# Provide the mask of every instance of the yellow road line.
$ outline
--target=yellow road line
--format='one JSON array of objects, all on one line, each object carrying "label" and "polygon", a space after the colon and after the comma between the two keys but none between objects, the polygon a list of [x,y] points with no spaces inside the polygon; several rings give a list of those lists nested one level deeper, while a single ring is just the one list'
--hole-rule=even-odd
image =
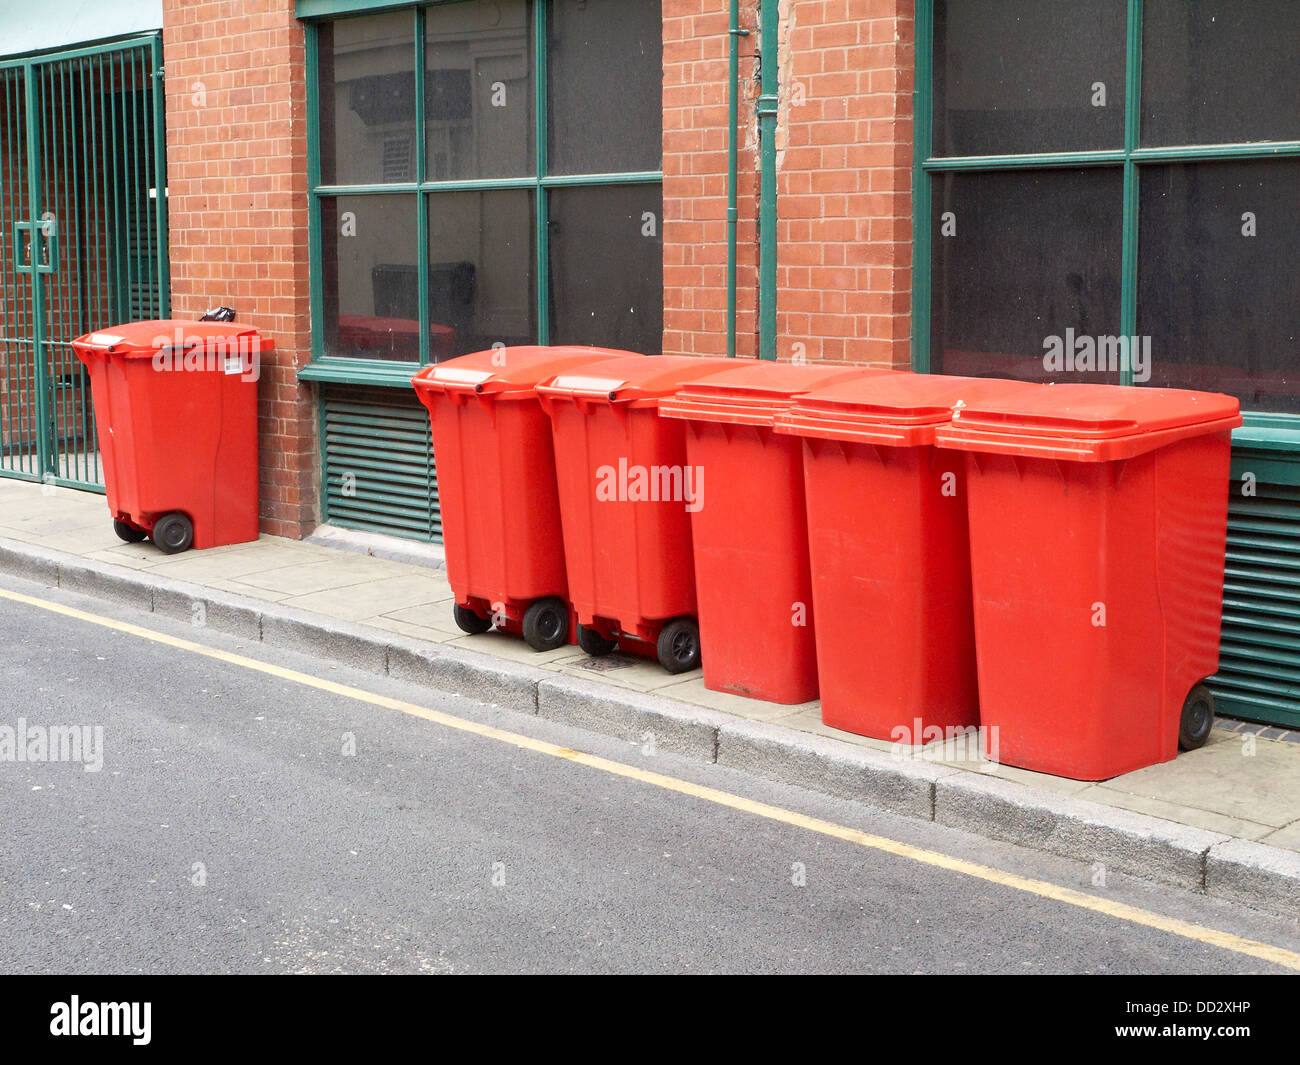
[{"label": "yellow road line", "polygon": [[200,644],[115,619],[96,615],[58,603],[0,589],[0,597],[264,674],[310,688],[413,716],[453,729],[502,742],[739,811],[1013,889],[1300,971],[1299,953],[1047,882],[1015,874],[852,828],[678,778],[657,773],[357,688]]}]

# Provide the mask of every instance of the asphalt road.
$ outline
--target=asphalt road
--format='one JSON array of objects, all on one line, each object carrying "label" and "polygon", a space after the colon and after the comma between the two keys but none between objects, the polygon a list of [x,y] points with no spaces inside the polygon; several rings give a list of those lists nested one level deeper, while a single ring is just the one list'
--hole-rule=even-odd
[{"label": "asphalt road", "polygon": [[[102,770],[65,762],[0,761],[0,969],[22,973],[340,972],[958,972],[1226,973],[1280,971],[1260,959],[844,841],[420,719],[0,597],[0,726],[71,724],[103,728]],[[1093,886],[1091,868],[642,749],[630,744],[274,650],[4,577],[4,587],[662,773],[1294,950],[1300,949],[1294,923],[1112,874],[1103,889]]]}]

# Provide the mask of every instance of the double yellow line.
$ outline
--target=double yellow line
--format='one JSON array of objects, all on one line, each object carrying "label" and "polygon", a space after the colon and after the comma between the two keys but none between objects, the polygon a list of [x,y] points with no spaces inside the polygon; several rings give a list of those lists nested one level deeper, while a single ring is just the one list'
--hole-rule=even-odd
[{"label": "double yellow line", "polygon": [[888,854],[974,878],[1254,958],[1300,972],[1300,953],[1085,893],[883,837],[720,790],[601,757],[275,665],[57,603],[0,588],[1,598],[134,636],[338,696],[413,716],[448,728],[513,745],[518,748],[580,764],[590,768]]}]

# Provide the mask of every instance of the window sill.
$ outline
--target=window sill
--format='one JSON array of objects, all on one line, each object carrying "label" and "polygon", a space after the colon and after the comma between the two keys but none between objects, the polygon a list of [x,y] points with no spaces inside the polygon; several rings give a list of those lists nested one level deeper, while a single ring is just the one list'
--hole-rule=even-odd
[{"label": "window sill", "polygon": [[329,357],[314,360],[297,371],[298,381],[365,385],[380,387],[411,388],[411,379],[420,368],[419,364]]},{"label": "window sill", "polygon": [[1293,418],[1276,415],[1254,415],[1247,411],[1245,418],[1246,424],[1233,431],[1233,447],[1266,451],[1291,452],[1300,455],[1300,417]]}]

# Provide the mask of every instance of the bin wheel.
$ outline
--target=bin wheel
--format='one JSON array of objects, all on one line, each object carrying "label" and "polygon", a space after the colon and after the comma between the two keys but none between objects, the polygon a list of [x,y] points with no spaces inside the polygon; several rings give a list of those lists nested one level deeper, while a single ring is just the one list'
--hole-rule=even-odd
[{"label": "bin wheel", "polygon": [[1179,749],[1185,751],[1201,748],[1207,742],[1212,729],[1215,716],[1215,702],[1211,691],[1203,684],[1198,684],[1192,688],[1185,701],[1181,713],[1179,733]]},{"label": "bin wheel", "polygon": [[113,529],[118,538],[127,543],[139,543],[146,539],[148,535],[146,531],[127,522],[114,519],[113,524]]},{"label": "bin wheel", "polygon": [[191,547],[193,540],[193,527],[189,517],[179,512],[171,512],[158,519],[155,523],[151,535],[152,542],[164,553],[171,554],[183,552]]},{"label": "bin wheel", "polygon": [[587,654],[594,657],[601,657],[609,654],[617,648],[617,641],[605,637],[595,630],[586,627],[579,623],[577,629],[577,641],[580,648]]},{"label": "bin wheel", "polygon": [[468,634],[480,634],[488,631],[492,624],[490,619],[482,617],[468,607],[456,603],[453,608],[453,617],[456,624],[462,631]]},{"label": "bin wheel", "polygon": [[568,638],[569,617],[567,604],[557,596],[537,600],[530,605],[524,615],[522,629],[525,641],[536,651],[549,651],[562,646]]},{"label": "bin wheel", "polygon": [[685,617],[668,622],[660,632],[657,643],[657,657],[662,667],[671,674],[682,673],[696,668],[700,665],[701,655],[698,624],[693,618]]}]

